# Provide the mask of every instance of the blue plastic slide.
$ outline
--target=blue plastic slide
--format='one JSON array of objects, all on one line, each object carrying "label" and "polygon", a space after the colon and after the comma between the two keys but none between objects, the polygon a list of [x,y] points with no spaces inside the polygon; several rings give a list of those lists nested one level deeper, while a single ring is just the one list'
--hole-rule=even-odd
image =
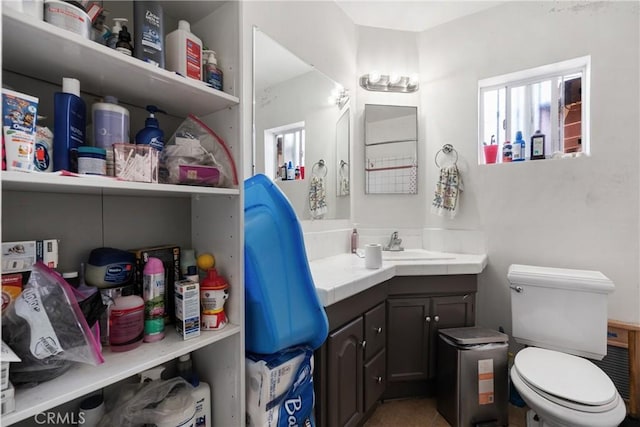
[{"label": "blue plastic slide", "polygon": [[244,184],[245,209],[245,289],[246,351],[255,353],[270,354],[298,345],[307,345],[315,349],[321,346],[328,334],[328,322],[325,311],[318,299],[307,259],[301,227],[293,209],[286,197],[272,181],[261,173],[246,180]]}]

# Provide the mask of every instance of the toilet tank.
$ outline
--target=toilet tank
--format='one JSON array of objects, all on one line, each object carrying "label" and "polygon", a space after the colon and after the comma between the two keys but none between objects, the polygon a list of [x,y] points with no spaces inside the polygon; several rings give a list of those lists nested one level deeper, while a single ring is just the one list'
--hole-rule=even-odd
[{"label": "toilet tank", "polygon": [[614,291],[614,284],[603,274],[597,271],[566,269],[513,264],[509,267],[508,274],[511,289],[512,333],[515,340],[522,344],[550,349],[585,357],[600,360],[606,355],[607,339],[607,295]]}]

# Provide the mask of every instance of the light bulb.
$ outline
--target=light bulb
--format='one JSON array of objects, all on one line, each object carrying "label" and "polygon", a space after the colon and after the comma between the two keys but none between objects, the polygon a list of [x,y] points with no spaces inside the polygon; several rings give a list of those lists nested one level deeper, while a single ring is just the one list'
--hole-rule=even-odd
[{"label": "light bulb", "polygon": [[401,79],[401,78],[400,74],[396,73],[392,73],[389,78],[389,83],[394,85],[399,83]]},{"label": "light bulb", "polygon": [[381,77],[380,73],[376,71],[373,71],[369,73],[369,82],[371,83],[375,83],[379,82]]},{"label": "light bulb", "polygon": [[414,86],[418,84],[419,82],[419,75],[416,73],[415,73],[411,75],[409,80],[409,84]]}]

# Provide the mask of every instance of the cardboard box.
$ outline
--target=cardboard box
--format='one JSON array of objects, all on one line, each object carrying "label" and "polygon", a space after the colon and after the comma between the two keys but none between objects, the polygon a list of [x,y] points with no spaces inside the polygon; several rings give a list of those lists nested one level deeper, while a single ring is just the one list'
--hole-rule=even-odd
[{"label": "cardboard box", "polygon": [[9,381],[8,388],[3,390],[0,395],[1,408],[0,413],[3,415],[15,411],[15,390],[12,384]]},{"label": "cardboard box", "polygon": [[9,380],[9,371],[11,362],[20,362],[21,360],[13,351],[7,344],[2,341],[1,346],[1,352],[0,356],[1,362],[1,386],[2,392],[12,386]]},{"label": "cardboard box", "polygon": [[2,274],[31,271],[33,265],[37,261],[41,261],[50,268],[56,268],[58,265],[58,240],[54,239],[47,240],[38,240],[28,241],[6,242],[2,243]]},{"label": "cardboard box", "polygon": [[191,338],[196,337],[200,335],[200,300],[199,283],[192,281],[188,279],[184,279],[175,283],[175,300],[176,330],[185,340]]},{"label": "cardboard box", "polygon": [[142,296],[143,271],[146,263],[151,256],[160,259],[163,263],[165,274],[165,296],[164,300],[165,314],[165,324],[172,323],[175,319],[174,284],[180,280],[180,256],[181,254],[180,247],[175,245],[166,245],[162,246],[150,247],[130,250],[136,255],[136,286]]}]

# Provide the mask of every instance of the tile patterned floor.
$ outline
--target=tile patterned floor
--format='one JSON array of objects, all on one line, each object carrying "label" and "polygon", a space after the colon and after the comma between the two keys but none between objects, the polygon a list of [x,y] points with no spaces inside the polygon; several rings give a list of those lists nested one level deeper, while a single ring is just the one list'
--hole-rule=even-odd
[{"label": "tile patterned floor", "polygon": [[[379,406],[371,417],[364,425],[365,427],[450,427],[446,420],[438,413],[436,406],[436,400],[433,398],[416,398],[414,399],[407,399],[386,401]],[[520,408],[513,405],[509,405],[509,427],[526,427],[526,408]]]}]

